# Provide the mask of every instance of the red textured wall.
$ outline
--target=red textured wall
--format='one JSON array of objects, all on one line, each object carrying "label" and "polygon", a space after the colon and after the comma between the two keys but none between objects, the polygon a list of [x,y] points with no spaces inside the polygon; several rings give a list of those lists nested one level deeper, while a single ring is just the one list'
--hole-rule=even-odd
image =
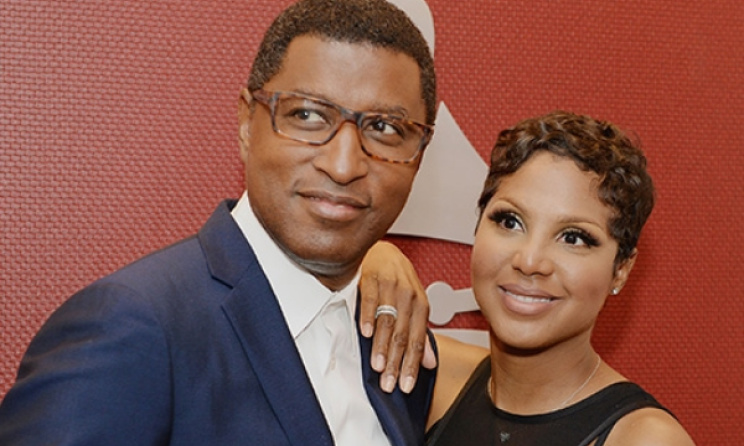
[{"label": "red textured wall", "polygon": [[[640,134],[658,187],[659,202],[640,242],[641,255],[628,286],[603,312],[595,338],[598,349],[612,365],[647,388],[676,413],[699,444],[733,444],[744,437],[732,421],[744,415],[744,230],[744,138],[740,129],[744,115],[744,4],[740,0],[680,1],[555,1],[429,0],[435,22],[440,96],[484,159],[498,131],[524,117],[562,108],[607,119]],[[0,4],[0,353],[0,398],[9,389],[25,346],[52,310],[78,288],[148,252],[196,231],[222,197],[237,197],[241,191],[241,171],[236,142],[236,103],[262,32],[287,1],[255,0],[176,1],[4,0]],[[425,284],[442,279],[457,287],[469,287],[468,247],[444,242],[395,238],[418,266]],[[476,315],[455,320],[451,326],[483,325]]]}]

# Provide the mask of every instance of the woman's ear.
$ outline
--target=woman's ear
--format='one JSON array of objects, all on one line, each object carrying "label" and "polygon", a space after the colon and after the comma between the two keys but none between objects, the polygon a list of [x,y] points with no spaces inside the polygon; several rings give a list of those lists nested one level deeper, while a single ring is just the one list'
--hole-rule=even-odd
[{"label": "woman's ear", "polygon": [[618,295],[620,291],[625,285],[636,260],[638,252],[636,248],[634,248],[629,257],[619,264],[616,268],[612,284],[611,295]]}]

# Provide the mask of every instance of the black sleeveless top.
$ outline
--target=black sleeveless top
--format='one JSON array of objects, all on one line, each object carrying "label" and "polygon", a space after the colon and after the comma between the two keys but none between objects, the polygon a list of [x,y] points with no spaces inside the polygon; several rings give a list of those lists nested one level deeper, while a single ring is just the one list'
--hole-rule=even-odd
[{"label": "black sleeveless top", "polygon": [[613,384],[575,404],[560,410],[543,414],[525,416],[508,413],[493,406],[487,391],[487,383],[491,372],[490,361],[487,357],[477,368],[447,413],[427,433],[426,446],[472,445],[523,446],[586,446],[596,439],[596,446],[603,445],[613,426],[624,415],[640,408],[653,407],[668,411],[640,387],[634,383],[624,382]]}]

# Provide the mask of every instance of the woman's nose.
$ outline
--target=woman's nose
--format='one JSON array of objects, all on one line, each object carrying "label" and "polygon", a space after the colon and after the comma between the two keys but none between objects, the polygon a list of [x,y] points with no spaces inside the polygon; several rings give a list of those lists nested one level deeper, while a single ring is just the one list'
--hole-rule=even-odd
[{"label": "woman's nose", "polygon": [[535,275],[550,275],[553,271],[553,262],[550,255],[549,248],[534,238],[525,237],[515,250],[512,257],[512,263],[513,267],[528,276]]}]

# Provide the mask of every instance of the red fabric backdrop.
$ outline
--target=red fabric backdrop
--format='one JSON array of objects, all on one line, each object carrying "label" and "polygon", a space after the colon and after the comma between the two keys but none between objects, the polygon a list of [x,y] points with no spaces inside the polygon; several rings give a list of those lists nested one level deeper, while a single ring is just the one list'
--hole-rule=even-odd
[{"label": "red fabric backdrop", "polygon": [[[441,97],[480,154],[485,158],[498,131],[521,118],[560,108],[608,119],[641,135],[658,188],[659,203],[640,242],[641,255],[628,287],[604,310],[594,339],[607,361],[648,389],[677,414],[699,444],[731,444],[744,439],[732,421],[744,416],[744,323],[744,240],[741,221],[744,216],[744,140],[740,130],[744,109],[744,4],[739,0],[717,0],[705,2],[559,0],[555,1],[429,0],[436,28],[436,55]],[[148,252],[196,231],[222,197],[238,197],[242,182],[236,142],[236,103],[263,30],[287,1],[257,0],[174,1],[4,0],[0,3],[0,388],[0,398],[11,385],[23,350],[48,315],[76,289]],[[413,259],[425,283],[443,279],[457,288],[469,287],[468,247],[451,243],[394,237]],[[451,327],[484,326],[477,313],[453,320]]]}]

